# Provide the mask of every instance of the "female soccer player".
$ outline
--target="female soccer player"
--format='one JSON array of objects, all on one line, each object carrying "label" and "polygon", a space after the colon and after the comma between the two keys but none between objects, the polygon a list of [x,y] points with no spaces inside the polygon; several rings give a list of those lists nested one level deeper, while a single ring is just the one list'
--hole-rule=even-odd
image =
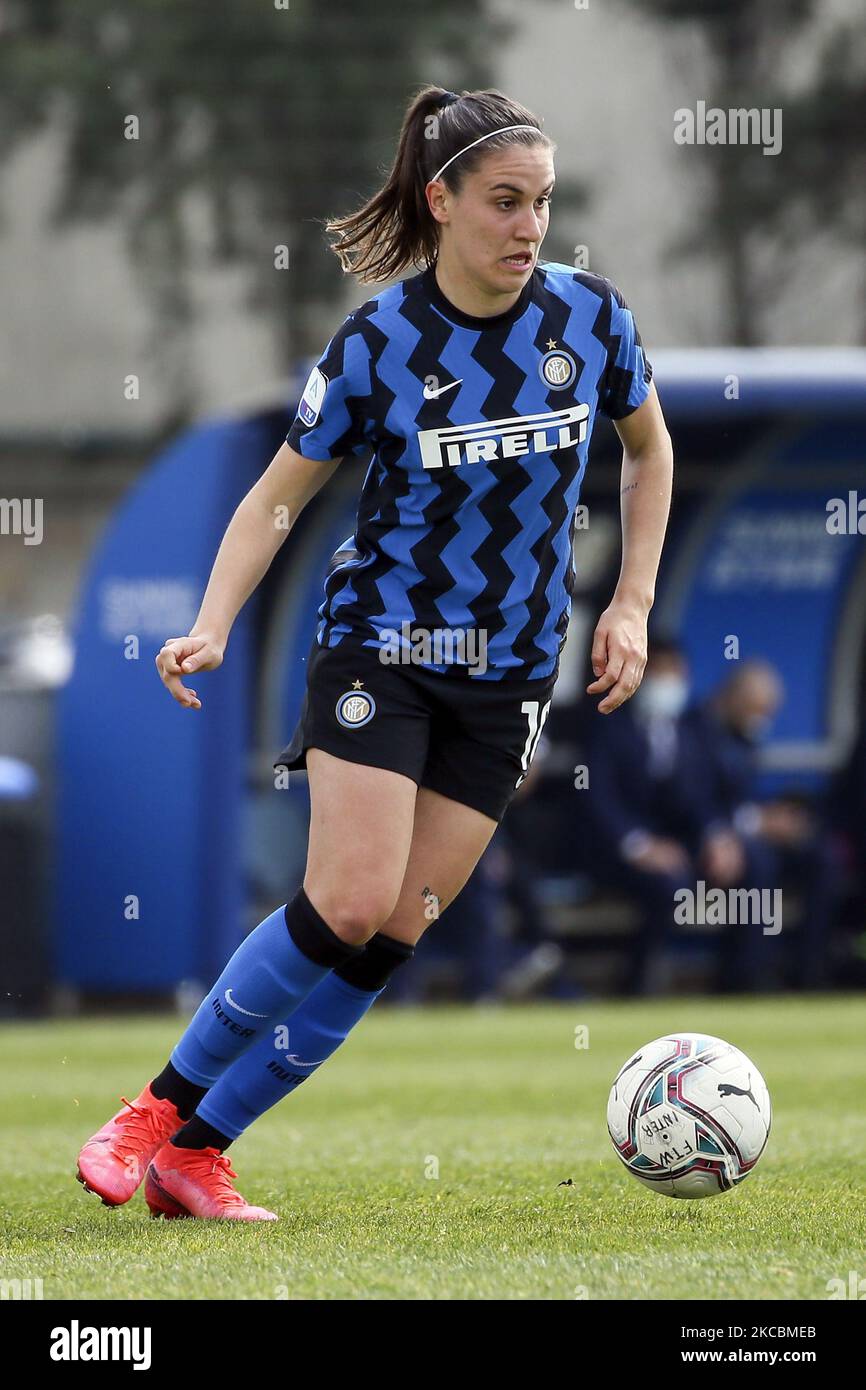
[{"label": "female soccer player", "polygon": [[406,111],[393,169],[383,188],[354,215],[328,224],[343,268],[374,284],[392,280],[407,267],[424,268],[378,293],[346,317],[310,375],[287,440],[237,509],[220,546],[196,623],[188,636],[168,639],[155,659],[161,678],[180,706],[199,711],[202,703],[183,678],[220,666],[235,616],[266,572],[292,522],[346,456],[372,451],[352,537],[327,580],[299,726],[274,766],[306,767],[312,803],[304,886],[244,939],[201,1005],[162,1071],[82,1148],[78,1177],[110,1206],[129,1200],[145,1174],[145,1198],[154,1215],[276,1219],[238,1194],[225,1148],[256,1118],[313,1073],[364,1015],[428,926],[462,889],[528,769],[551,702],[570,606],[574,517],[596,412],[612,417],[622,441],[622,568],[612,600],[594,631],[591,693],[607,715],[636,691],[644,671],[647,623],[670,502],[672,451],[634,318],[614,285],[599,275],[539,260],[554,183],[553,145],[533,113],[495,90],[456,94],[428,86]]}]

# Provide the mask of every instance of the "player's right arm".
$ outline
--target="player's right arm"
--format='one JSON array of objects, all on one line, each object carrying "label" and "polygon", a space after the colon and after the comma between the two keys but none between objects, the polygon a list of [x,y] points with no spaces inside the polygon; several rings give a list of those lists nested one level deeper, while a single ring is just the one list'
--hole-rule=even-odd
[{"label": "player's right arm", "polygon": [[304,507],[334,473],[342,458],[319,460],[306,458],[284,442],[269,465],[238,506],[226,530],[215,559],[199,612],[189,635],[167,640],[156,657],[156,667],[166,688],[183,707],[202,708],[195,691],[184,686],[182,678],[198,671],[213,670],[221,664],[232,625],[238,613],[260,582]]}]

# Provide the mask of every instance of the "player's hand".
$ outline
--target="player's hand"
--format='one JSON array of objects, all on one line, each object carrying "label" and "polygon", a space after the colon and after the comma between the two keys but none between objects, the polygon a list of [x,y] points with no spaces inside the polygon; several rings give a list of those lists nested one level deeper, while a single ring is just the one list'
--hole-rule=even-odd
[{"label": "player's hand", "polygon": [[742,843],[736,834],[726,829],[721,829],[708,836],[703,845],[703,862],[707,876],[718,885],[726,886],[741,881],[746,869],[746,861]]},{"label": "player's hand", "polygon": [[811,832],[811,823],[808,814],[801,806],[788,802],[781,801],[773,803],[768,803],[760,808],[760,833],[773,844],[783,847],[792,848],[799,847],[807,841]]},{"label": "player's hand", "polygon": [[598,706],[599,713],[609,714],[632,696],[641,684],[647,659],[647,615],[635,607],[614,601],[601,616],[595,630],[591,656],[591,663],[596,680],[587,686],[587,694],[604,694]]},{"label": "player's hand", "polygon": [[689,867],[689,858],[685,848],[674,840],[653,836],[648,836],[645,844],[631,857],[630,862],[643,871],[670,874],[684,873]]},{"label": "player's hand", "polygon": [[184,686],[182,677],[196,672],[216,669],[223,660],[223,647],[206,634],[167,639],[154,660],[161,679],[173,698],[184,707],[200,709],[201,705],[195,690]]}]

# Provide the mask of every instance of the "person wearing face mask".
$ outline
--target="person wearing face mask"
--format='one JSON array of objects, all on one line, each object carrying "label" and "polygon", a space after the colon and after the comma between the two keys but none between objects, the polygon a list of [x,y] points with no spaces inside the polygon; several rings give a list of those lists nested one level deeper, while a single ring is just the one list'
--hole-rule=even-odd
[{"label": "person wearing face mask", "polygon": [[[866,723],[861,715],[859,730],[845,760],[832,777],[827,800],[829,821],[835,854],[836,880],[840,886],[835,919],[840,928],[842,952],[845,958],[845,979],[852,986],[866,984]],[[866,705],[866,700],[860,699],[860,709]]]},{"label": "person wearing face mask", "polygon": [[[702,878],[713,887],[763,886],[767,870],[719,809],[713,781],[707,778],[706,731],[687,714],[691,692],[688,665],[684,652],[675,641],[659,638],[651,645],[644,680],[634,699],[611,719],[590,720],[586,749],[588,781],[583,807],[594,878],[633,897],[640,909],[641,921],[620,986],[629,995],[651,993],[659,981],[663,950],[674,928],[675,893]],[[723,962],[719,982],[731,988],[748,988],[764,979],[765,938],[756,943],[756,934],[728,928],[718,941]]]},{"label": "person wearing face mask", "polygon": [[783,911],[786,888],[795,892],[801,903],[795,932],[782,932],[778,940],[787,958],[788,982],[802,989],[826,988],[830,978],[830,933],[833,898],[833,871],[831,851],[821,820],[801,799],[790,796],[761,801],[754,795],[759,750],[786,695],[780,673],[767,661],[755,658],[740,664],[703,705],[693,710],[688,719],[693,735],[706,747],[710,794],[716,813],[769,886],[783,889]]}]

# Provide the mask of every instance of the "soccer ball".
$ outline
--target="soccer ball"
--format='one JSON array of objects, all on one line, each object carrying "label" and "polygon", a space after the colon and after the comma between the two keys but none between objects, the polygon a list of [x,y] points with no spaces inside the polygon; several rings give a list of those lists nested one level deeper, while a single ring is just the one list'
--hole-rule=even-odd
[{"label": "soccer ball", "polygon": [[760,1072],[741,1051],[721,1039],[698,1033],[681,1033],[658,1038],[637,1051],[618,1072],[611,1089],[607,1111],[608,1130],[616,1152],[630,1173],[647,1186],[670,1197],[694,1199],[718,1195],[741,1183],[754,1168],[765,1147],[771,1126],[771,1108],[768,1090]]}]

